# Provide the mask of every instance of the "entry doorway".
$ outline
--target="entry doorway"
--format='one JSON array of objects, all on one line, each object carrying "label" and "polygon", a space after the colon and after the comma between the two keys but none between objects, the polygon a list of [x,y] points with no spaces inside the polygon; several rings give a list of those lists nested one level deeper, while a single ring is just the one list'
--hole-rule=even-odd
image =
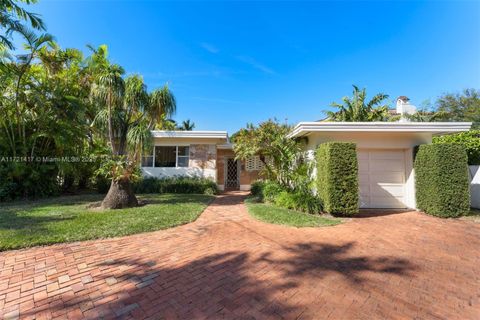
[{"label": "entry doorway", "polygon": [[225,190],[239,190],[240,184],[239,178],[240,170],[240,162],[232,157],[230,157],[225,159]]}]

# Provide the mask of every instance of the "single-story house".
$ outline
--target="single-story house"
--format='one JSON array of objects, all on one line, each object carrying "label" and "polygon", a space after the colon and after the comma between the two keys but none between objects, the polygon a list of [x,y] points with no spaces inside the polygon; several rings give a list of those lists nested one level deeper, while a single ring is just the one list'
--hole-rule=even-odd
[{"label": "single-story house", "polygon": [[416,208],[414,173],[413,165],[414,147],[423,144],[431,144],[433,136],[466,131],[470,129],[472,123],[450,122],[301,122],[295,126],[290,135],[291,138],[306,138],[306,150],[312,153],[321,143],[332,141],[351,142],[356,143],[359,174],[360,208]]},{"label": "single-story house", "polygon": [[258,174],[263,164],[257,156],[243,161],[236,160],[234,152],[226,131],[152,131],[154,146],[151,155],[142,158],[142,169],[144,176],[159,177],[188,176],[194,176],[208,178],[216,182],[220,190],[249,190],[251,183],[258,179]]},{"label": "single-story house", "polygon": [[[448,122],[302,122],[295,126],[289,136],[294,139],[305,139],[307,151],[312,154],[319,144],[330,141],[356,142],[358,152],[360,197],[360,207],[365,208],[416,208],[413,163],[414,146],[431,143],[433,136],[470,130],[471,123]],[[237,161],[226,131],[153,131],[155,146],[151,155],[143,158],[142,169],[145,176],[165,177],[178,175],[197,176],[209,178],[217,182],[220,190],[231,189],[249,190],[251,183],[257,179],[262,163],[257,156],[245,161]]]}]

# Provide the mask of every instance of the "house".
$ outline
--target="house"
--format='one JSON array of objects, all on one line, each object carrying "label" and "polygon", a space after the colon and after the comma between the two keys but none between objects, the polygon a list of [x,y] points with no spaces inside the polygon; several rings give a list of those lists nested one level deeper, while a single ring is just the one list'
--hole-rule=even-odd
[{"label": "house", "polygon": [[431,143],[433,136],[470,130],[471,123],[451,122],[301,122],[296,125],[290,134],[291,138],[301,138],[306,140],[306,150],[312,154],[321,143],[331,141],[352,142],[356,143],[359,173],[360,208],[416,208],[415,197],[414,168],[413,170],[414,148],[419,145]]},{"label": "house", "polygon": [[[419,145],[431,143],[433,136],[470,130],[471,123],[451,122],[299,122],[289,135],[294,139],[304,139],[306,143],[306,150],[312,155],[320,143],[331,141],[354,142],[357,146],[359,170],[360,208],[416,208],[413,162],[414,158],[414,148]],[[249,190],[252,182],[257,179],[263,162],[256,156],[244,161],[237,161],[226,131],[153,131],[155,146],[151,154],[142,159],[142,171],[145,176],[166,177],[180,175],[204,177],[216,181],[220,190],[232,189]]]},{"label": "house", "polygon": [[244,161],[236,160],[233,150],[233,146],[230,142],[226,131],[152,131],[154,142],[154,147],[151,154],[142,158],[142,171],[144,176],[159,177],[192,176],[208,178],[216,182],[220,190],[249,190],[252,182],[258,179],[258,174],[263,165],[258,157],[253,157]]}]

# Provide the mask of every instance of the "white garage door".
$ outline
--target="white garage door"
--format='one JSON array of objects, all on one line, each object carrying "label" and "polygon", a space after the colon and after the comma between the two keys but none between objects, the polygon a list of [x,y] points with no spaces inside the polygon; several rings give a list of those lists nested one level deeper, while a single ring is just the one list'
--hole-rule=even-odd
[{"label": "white garage door", "polygon": [[360,207],[365,208],[405,208],[405,154],[403,150],[364,150],[360,149],[358,152],[359,176],[360,202]]}]

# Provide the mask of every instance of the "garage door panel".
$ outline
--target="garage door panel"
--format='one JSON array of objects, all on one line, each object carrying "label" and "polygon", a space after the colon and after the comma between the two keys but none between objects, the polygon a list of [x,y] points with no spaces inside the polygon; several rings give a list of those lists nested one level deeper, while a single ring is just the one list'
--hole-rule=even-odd
[{"label": "garage door panel", "polygon": [[364,181],[369,181],[369,182],[373,183],[398,184],[403,184],[404,182],[404,173],[402,172],[392,172],[378,173],[374,172],[376,173],[371,173],[369,177]]},{"label": "garage door panel", "polygon": [[389,150],[387,151],[373,151],[369,152],[369,158],[375,160],[377,159],[384,160],[404,159],[404,154],[403,150],[399,151]]},{"label": "garage door panel", "polygon": [[392,172],[390,171],[404,172],[404,161],[402,160],[394,159],[396,160],[391,160],[383,159],[385,160],[375,159],[377,160],[370,159],[369,163],[369,167],[370,171],[375,172]]},{"label": "garage door panel", "polygon": [[370,193],[378,197],[388,197],[392,196],[397,197],[403,197],[404,195],[404,186],[402,185],[383,184],[381,185],[374,185],[369,188]]},{"label": "garage door panel", "polygon": [[365,162],[359,161],[358,164],[358,168],[359,172],[365,172],[363,171],[368,172],[369,170],[369,164],[367,159]]},{"label": "garage door panel", "polygon": [[360,206],[367,208],[405,208],[404,202],[405,192],[405,156],[403,150],[358,150],[359,179],[360,199]]},{"label": "garage door panel", "polygon": [[370,178],[368,174],[366,174],[360,173],[359,176],[359,183],[362,184],[368,184],[370,180]]},{"label": "garage door panel", "polygon": [[387,198],[389,199],[382,197],[371,197],[371,199],[369,205],[370,208],[405,208],[405,206],[403,202],[403,198]]},{"label": "garage door panel", "polygon": [[357,154],[357,159],[360,160],[364,160],[369,158],[369,153],[365,151],[358,151]]}]

